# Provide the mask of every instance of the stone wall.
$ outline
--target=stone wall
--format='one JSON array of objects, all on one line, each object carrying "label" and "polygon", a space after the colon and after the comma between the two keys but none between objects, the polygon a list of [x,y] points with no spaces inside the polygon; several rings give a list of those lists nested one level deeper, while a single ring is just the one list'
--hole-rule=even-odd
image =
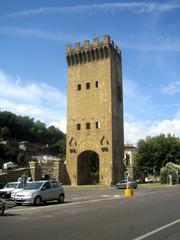
[{"label": "stone wall", "polygon": [[15,182],[19,179],[18,178],[25,174],[26,176],[30,176],[30,172],[29,168],[23,168],[19,169],[9,170],[0,174],[0,183],[4,185],[5,184],[8,182]]}]

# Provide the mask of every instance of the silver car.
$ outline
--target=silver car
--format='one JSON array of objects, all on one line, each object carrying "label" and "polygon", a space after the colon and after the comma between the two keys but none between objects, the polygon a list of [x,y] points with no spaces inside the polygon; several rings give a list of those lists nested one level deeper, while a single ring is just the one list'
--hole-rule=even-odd
[{"label": "silver car", "polygon": [[123,180],[121,181],[116,184],[116,188],[119,189],[126,189],[127,188],[127,184],[130,188],[132,188],[136,189],[138,185],[137,182],[138,181],[132,181],[134,180],[131,181]]},{"label": "silver car", "polygon": [[19,191],[15,196],[14,199],[16,204],[28,204],[41,205],[39,204],[44,203],[47,201],[56,200],[60,203],[64,202],[65,194],[64,195],[64,190],[62,184],[56,181],[52,180],[48,180],[46,181],[35,181],[26,183],[26,185],[23,190]]}]

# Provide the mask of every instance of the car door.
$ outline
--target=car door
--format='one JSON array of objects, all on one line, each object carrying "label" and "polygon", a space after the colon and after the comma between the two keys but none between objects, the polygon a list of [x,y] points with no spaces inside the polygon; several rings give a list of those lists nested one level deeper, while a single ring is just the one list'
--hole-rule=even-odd
[{"label": "car door", "polygon": [[51,199],[53,199],[52,194],[51,184],[48,180],[48,182],[45,182],[41,189],[41,196],[43,201],[53,200]]},{"label": "car door", "polygon": [[54,199],[58,199],[60,194],[62,191],[62,190],[59,183],[57,181],[53,181],[51,182],[52,188],[52,192]]}]

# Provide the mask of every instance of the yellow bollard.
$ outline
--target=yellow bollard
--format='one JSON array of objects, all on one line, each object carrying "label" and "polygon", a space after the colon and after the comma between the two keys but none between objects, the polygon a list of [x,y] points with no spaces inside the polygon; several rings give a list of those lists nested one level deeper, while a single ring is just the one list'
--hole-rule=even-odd
[{"label": "yellow bollard", "polygon": [[127,187],[124,192],[125,196],[125,197],[129,198],[133,196],[133,189],[130,188],[128,184],[125,186]]}]

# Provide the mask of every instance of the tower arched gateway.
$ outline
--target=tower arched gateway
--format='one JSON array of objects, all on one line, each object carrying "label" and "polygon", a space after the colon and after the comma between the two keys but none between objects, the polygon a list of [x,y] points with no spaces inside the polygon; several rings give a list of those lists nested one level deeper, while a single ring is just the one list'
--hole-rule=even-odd
[{"label": "tower arched gateway", "polygon": [[101,43],[96,37],[91,45],[89,41],[85,41],[82,47],[78,42],[73,49],[69,44],[66,49],[66,56],[68,67],[68,100],[67,123],[67,148],[66,157],[67,169],[71,184],[89,184],[95,181],[106,184],[114,183],[120,180],[123,176],[124,169],[123,167],[124,145],[123,122],[123,102],[122,83],[121,52],[111,39],[106,35]]}]

